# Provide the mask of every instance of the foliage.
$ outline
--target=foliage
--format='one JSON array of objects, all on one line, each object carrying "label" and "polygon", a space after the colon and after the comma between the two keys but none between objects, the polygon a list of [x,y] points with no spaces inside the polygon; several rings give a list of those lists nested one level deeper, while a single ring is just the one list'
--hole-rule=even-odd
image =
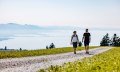
[{"label": "foliage", "polygon": [[113,36],[111,45],[114,46],[120,46],[120,38],[116,35],[118,34],[114,34]]},{"label": "foliage", "polygon": [[90,58],[85,58],[82,60],[77,61],[75,62],[71,62],[67,63],[62,66],[51,66],[50,68],[43,70],[45,69],[43,69],[38,72],[119,72],[120,70],[120,47],[118,48],[114,48],[108,51],[98,55],[94,56]]},{"label": "foliage", "polygon": [[100,46],[109,46],[110,41],[108,32],[103,38],[100,44]]},{"label": "foliage", "polygon": [[108,32],[103,38],[101,42],[100,41],[100,46],[120,46],[120,38],[116,35],[118,34],[114,34],[112,38],[110,39]]}]

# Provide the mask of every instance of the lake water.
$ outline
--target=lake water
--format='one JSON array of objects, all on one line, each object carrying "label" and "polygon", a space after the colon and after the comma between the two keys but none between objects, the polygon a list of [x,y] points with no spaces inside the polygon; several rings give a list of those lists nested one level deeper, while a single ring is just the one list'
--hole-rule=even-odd
[{"label": "lake water", "polygon": [[[4,48],[6,45],[8,49],[19,49],[19,48],[31,50],[32,48],[32,50],[35,49],[45,49],[47,44],[49,47],[50,43],[54,43],[57,48],[62,47],[67,47],[71,46],[70,43],[70,41],[73,30],[50,30],[48,31],[36,31],[35,33],[33,32],[27,34],[25,33],[19,33],[21,34],[15,33],[6,33],[10,35],[11,36],[7,36],[4,31],[4,35],[5,34],[4,36],[2,32],[0,35],[1,35],[0,38],[1,38],[0,43],[0,48]],[[91,33],[91,41],[90,45],[92,46],[96,46],[100,45],[100,42],[103,36],[107,33],[109,33],[110,37],[112,37],[114,33],[118,34],[120,37],[120,31],[114,30],[92,30],[88,31]],[[83,35],[84,31],[84,30],[79,30],[81,31],[77,31],[78,37],[79,35],[79,39],[81,42],[82,38]]]}]

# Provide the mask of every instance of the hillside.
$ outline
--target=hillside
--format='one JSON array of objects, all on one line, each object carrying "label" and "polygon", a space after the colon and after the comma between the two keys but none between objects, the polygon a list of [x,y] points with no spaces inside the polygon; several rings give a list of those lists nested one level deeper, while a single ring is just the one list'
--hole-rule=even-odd
[{"label": "hillside", "polygon": [[3,30],[17,30],[30,29],[43,29],[41,27],[33,25],[26,25],[28,24],[22,25],[14,23],[9,23],[7,24],[0,24],[0,29]]}]

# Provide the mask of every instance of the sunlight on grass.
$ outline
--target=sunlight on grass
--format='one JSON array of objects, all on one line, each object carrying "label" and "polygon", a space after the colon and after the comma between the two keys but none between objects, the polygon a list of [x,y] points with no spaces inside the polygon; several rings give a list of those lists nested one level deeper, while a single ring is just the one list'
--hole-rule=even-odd
[{"label": "sunlight on grass", "polygon": [[90,58],[85,58],[80,61],[71,62],[67,63],[62,66],[52,66],[45,70],[43,69],[42,69],[38,72],[119,72],[120,70],[120,47],[116,47],[118,48],[114,48],[108,51],[101,54],[96,55]]}]

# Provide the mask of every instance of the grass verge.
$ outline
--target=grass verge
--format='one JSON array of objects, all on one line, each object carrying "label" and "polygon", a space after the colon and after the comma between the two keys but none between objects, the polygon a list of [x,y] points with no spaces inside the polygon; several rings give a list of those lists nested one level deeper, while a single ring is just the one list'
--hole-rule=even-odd
[{"label": "grass verge", "polygon": [[66,63],[62,66],[52,66],[47,69],[43,70],[45,69],[42,69],[38,72],[120,72],[120,47],[115,47],[117,48],[114,48],[106,52],[104,52],[101,54],[96,55],[90,58],[85,58],[81,60],[73,62]]},{"label": "grass verge", "polygon": [[[74,50],[70,47],[63,47],[65,48],[61,48],[47,49],[33,50],[17,51],[0,51],[0,59],[7,58],[16,58],[23,57],[36,56],[46,55],[55,54],[64,53],[71,52]],[[78,47],[77,50],[82,50],[85,48],[81,47]],[[99,46],[97,46],[92,46],[89,48],[95,48]]]}]

